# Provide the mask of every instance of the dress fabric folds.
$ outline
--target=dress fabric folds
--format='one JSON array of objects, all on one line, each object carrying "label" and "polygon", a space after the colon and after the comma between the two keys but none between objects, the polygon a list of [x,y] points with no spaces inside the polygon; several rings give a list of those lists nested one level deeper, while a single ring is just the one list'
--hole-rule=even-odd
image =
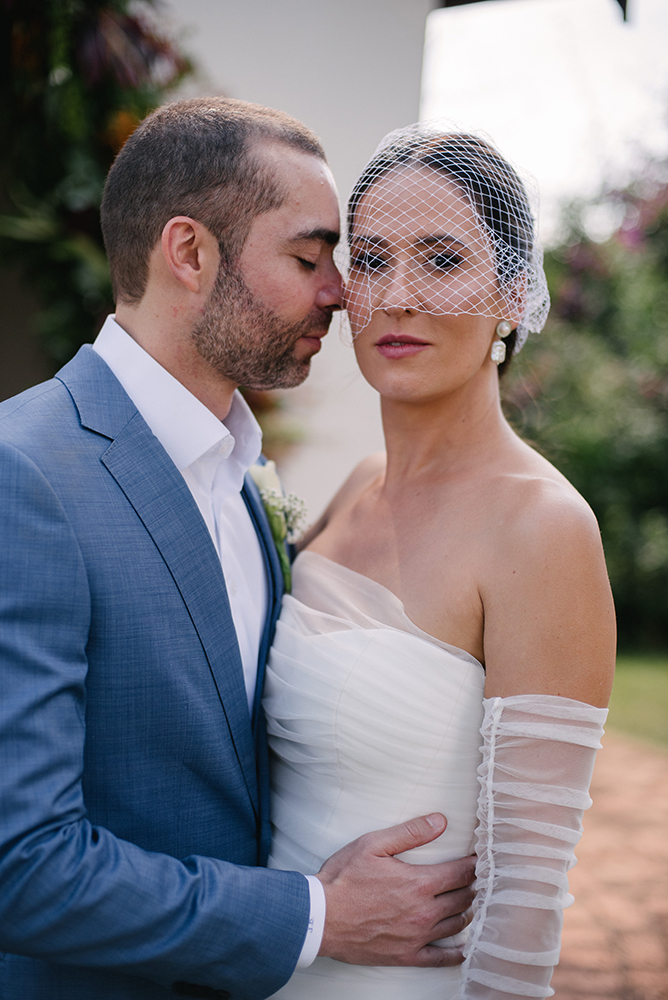
[{"label": "dress fabric folds", "polygon": [[[436,810],[448,815],[448,828],[435,842],[401,856],[412,862],[425,864],[468,856],[474,848],[484,684],[484,670],[473,656],[428,636],[408,619],[400,601],[381,585],[311,552],[303,552],[294,563],[292,596],[286,596],[267,670],[264,701],[272,756],[272,820],[274,831],[269,866],[315,873],[330,855],[361,834]],[[290,1000],[445,1000],[459,996],[461,968],[429,969],[357,967],[318,957],[310,968],[297,972],[276,996]],[[467,932],[446,944],[462,944]]]},{"label": "dress fabric folds", "polygon": [[433,638],[409,620],[399,599],[379,584],[308,550],[299,555],[294,565],[292,595],[285,597],[267,670],[264,701],[272,756],[272,867],[315,873],[330,855],[361,834],[437,810],[448,816],[447,830],[436,841],[401,856],[412,863],[426,864],[478,854],[473,924],[464,933],[440,943],[445,947],[465,944],[465,966],[437,969],[361,967],[318,957],[311,967],[298,971],[275,996],[285,1000],[499,1000],[522,996],[538,998],[553,995],[548,983],[558,958],[562,908],[570,904],[566,873],[574,862],[573,849],[580,837],[582,812],[590,803],[587,788],[607,711],[564,698],[532,694],[484,700],[484,668],[471,654]]}]

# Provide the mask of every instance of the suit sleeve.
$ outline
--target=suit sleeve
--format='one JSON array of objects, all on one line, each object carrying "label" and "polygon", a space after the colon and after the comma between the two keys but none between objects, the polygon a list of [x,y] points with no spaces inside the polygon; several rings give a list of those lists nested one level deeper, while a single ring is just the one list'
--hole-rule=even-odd
[{"label": "suit sleeve", "polygon": [[218,859],[196,856],[183,859],[145,851],[88,822],[82,792],[87,662],[85,651],[92,609],[85,564],[65,510],[47,480],[31,461],[15,449],[0,444],[0,669],[2,693],[0,700],[0,950],[71,965],[109,969],[154,980],[166,986],[182,982],[228,991],[236,997],[259,1000],[280,988],[295,967],[306,933],[309,909],[308,882],[297,873],[236,866]]}]

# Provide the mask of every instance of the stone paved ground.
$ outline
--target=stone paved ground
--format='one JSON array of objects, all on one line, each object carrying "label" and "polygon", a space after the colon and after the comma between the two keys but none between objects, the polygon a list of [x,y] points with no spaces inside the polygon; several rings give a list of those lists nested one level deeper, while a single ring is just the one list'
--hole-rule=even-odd
[{"label": "stone paved ground", "polygon": [[615,733],[607,733],[596,764],[592,786],[593,807],[585,814],[585,832],[577,850],[579,863],[570,874],[570,886],[577,902],[565,912],[562,958],[552,980],[557,1000],[668,1000],[668,753]]}]

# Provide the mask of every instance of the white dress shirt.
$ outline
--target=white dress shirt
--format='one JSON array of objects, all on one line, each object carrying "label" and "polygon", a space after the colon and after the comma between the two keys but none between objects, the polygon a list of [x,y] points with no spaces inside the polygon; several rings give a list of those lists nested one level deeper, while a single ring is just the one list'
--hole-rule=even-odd
[{"label": "white dress shirt", "polygon": [[[249,710],[251,714],[255,695],[259,649],[267,612],[268,590],[263,557],[260,543],[241,493],[245,474],[261,455],[261,429],[239,391],[235,392],[229,413],[223,422],[129,336],[110,315],[92,346],[115,375],[151,430],[181,473],[205,521],[221,563],[241,656]],[[297,968],[304,968],[311,964],[318,952],[324,928],[325,900],[323,885],[313,876],[307,876],[311,905],[309,925]]]}]

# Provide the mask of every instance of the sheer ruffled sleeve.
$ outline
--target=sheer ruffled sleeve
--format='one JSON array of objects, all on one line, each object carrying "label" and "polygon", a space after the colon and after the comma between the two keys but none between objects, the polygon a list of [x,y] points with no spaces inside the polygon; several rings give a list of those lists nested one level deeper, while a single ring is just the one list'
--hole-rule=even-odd
[{"label": "sheer ruffled sleeve", "polygon": [[607,710],[561,697],[542,695],[522,695],[484,700],[482,760],[479,770],[479,787],[476,884],[477,892],[463,970],[462,1000],[506,1000],[510,997],[545,997],[554,995],[549,983],[559,956],[562,910],[574,901],[568,891],[567,871],[575,864],[574,848],[580,838],[582,813],[591,805],[588,788]]}]

